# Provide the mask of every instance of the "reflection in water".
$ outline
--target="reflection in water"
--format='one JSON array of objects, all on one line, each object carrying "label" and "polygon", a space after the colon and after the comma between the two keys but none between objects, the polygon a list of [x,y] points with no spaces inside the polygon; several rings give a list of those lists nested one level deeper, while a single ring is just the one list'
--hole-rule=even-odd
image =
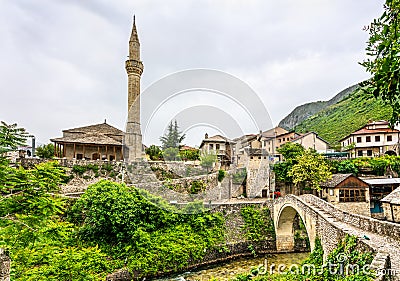
[{"label": "reflection in water", "polygon": [[269,267],[274,263],[277,267],[279,264],[283,264],[288,267],[293,264],[299,264],[306,259],[309,255],[309,253],[290,253],[286,254],[273,254],[261,255],[255,258],[250,257],[248,258],[240,259],[224,264],[222,264],[196,271],[188,272],[175,276],[162,279],[156,279],[159,281],[170,281],[174,280],[185,281],[183,280],[192,281],[205,281],[214,278],[218,280],[225,281],[232,279],[238,274],[244,273],[248,273],[251,269],[260,265],[264,265],[267,259],[268,265]]}]

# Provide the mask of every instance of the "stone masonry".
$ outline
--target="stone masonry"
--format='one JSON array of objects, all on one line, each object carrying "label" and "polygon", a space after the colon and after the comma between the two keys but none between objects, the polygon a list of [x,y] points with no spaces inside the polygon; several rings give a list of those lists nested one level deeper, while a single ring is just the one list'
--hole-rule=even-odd
[{"label": "stone masonry", "polygon": [[126,62],[125,65],[128,77],[128,119],[126,127],[126,132],[124,140],[124,159],[130,162],[140,160],[143,158],[141,129],[140,124],[140,81],[143,70],[143,64],[140,58],[140,46],[134,17],[132,31],[129,42],[129,58]]}]

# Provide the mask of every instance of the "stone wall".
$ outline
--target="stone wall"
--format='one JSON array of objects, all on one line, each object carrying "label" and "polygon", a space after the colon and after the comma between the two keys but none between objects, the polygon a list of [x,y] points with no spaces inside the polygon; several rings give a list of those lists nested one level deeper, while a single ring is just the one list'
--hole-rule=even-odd
[{"label": "stone wall", "polygon": [[333,205],[340,209],[349,213],[356,214],[369,217],[371,216],[370,207],[370,203],[368,202],[346,202],[344,203],[334,203]]},{"label": "stone wall", "polygon": [[157,168],[164,169],[162,170],[170,171],[177,175],[181,177],[189,177],[203,175],[209,174],[208,173],[207,169],[199,165],[195,165],[191,163],[187,162],[175,161],[148,161],[147,163],[152,167]]}]

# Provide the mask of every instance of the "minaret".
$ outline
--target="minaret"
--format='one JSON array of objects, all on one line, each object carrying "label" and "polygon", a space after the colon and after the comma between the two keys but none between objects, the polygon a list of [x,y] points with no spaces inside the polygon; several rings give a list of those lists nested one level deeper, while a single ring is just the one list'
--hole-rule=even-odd
[{"label": "minaret", "polygon": [[135,17],[134,15],[132,31],[129,42],[129,59],[125,62],[125,66],[128,77],[128,119],[126,127],[125,142],[125,151],[124,156],[126,161],[136,161],[143,158],[142,143],[142,138],[140,124],[140,81],[143,70],[143,64],[140,60],[140,46],[135,21]]}]

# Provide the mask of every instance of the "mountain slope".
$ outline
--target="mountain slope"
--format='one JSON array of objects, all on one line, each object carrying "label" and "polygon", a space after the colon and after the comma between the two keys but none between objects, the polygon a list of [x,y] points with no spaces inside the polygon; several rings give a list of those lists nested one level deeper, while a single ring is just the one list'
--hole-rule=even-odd
[{"label": "mountain slope", "polygon": [[392,110],[390,106],[384,105],[382,101],[377,99],[371,95],[368,95],[362,91],[358,86],[356,90],[351,93],[345,98],[336,103],[329,106],[303,121],[295,127],[295,131],[302,133],[310,131],[313,131],[319,134],[322,138],[331,143],[331,145],[337,145],[339,140],[368,123],[369,120],[387,120],[391,117]]},{"label": "mountain slope", "polygon": [[305,120],[315,114],[323,110],[332,105],[337,103],[346,97],[355,90],[359,88],[359,84],[356,84],[338,93],[338,94],[328,101],[321,101],[313,102],[298,106],[293,110],[290,114],[280,121],[279,126],[286,129],[290,130],[292,129]]}]

